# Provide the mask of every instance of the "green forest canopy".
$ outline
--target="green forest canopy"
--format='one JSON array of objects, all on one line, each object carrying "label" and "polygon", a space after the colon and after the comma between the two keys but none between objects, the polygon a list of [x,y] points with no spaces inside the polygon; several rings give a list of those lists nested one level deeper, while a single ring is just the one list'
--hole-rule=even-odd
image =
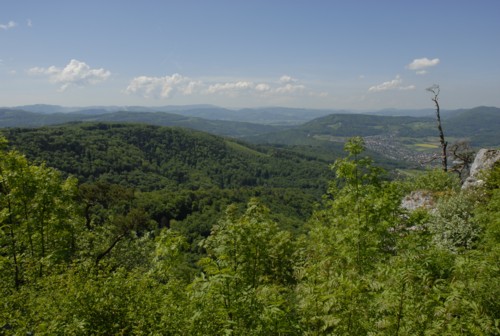
[{"label": "green forest canopy", "polygon": [[[53,335],[81,334],[264,335],[437,335],[499,335],[500,251],[500,169],[497,165],[486,178],[486,183],[478,190],[460,190],[457,179],[438,170],[406,181],[385,181],[382,172],[364,153],[361,137],[346,142],[347,157],[336,160],[332,167],[334,175],[322,203],[303,224],[304,231],[296,232],[280,227],[270,211],[256,198],[251,199],[243,212],[233,205],[221,211],[217,224],[209,229],[209,235],[198,243],[199,250],[194,252],[183,232],[174,227],[161,227],[142,206],[139,194],[123,186],[102,182],[79,185],[77,180],[43,164],[34,164],[18,152],[7,149],[3,139],[0,155],[0,301],[0,328],[4,334],[31,333]],[[423,209],[409,213],[400,207],[401,196],[416,187],[429,189],[435,200],[434,212]]]}]

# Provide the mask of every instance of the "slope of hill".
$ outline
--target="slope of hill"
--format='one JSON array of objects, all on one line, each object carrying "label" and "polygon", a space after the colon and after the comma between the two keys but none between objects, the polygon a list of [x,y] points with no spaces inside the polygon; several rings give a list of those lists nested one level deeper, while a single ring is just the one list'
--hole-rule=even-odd
[{"label": "slope of hill", "polygon": [[179,187],[193,189],[208,187],[230,188],[245,186],[292,187],[301,188],[324,189],[327,180],[331,173],[328,168],[328,163],[307,155],[293,152],[289,150],[258,146],[252,146],[197,131],[185,129],[142,125],[107,123],[79,123],[75,124],[34,129],[5,129],[1,132],[6,136],[10,144],[33,160],[46,162],[50,166],[77,177],[82,181],[103,180],[145,190]]},{"label": "slope of hill", "polygon": [[194,117],[212,120],[222,120],[229,121],[246,122],[269,125],[298,125],[318,117],[334,113],[347,113],[347,111],[297,108],[273,107],[257,108],[229,109],[211,105],[190,105],[144,106],[99,106],[77,107],[67,107],[55,105],[50,105],[38,104],[13,107],[7,109],[14,110],[19,110],[36,113],[50,114],[57,113],[75,113],[81,115],[97,115],[123,111],[124,112],[164,112],[182,115],[188,117]]},{"label": "slope of hill", "polygon": [[[290,109],[284,108],[246,109],[235,111],[209,106],[165,106],[158,109],[173,110],[177,108],[182,115],[164,112],[137,112],[144,107],[128,107],[131,111],[108,112],[101,114],[101,107],[83,110],[78,113],[34,113],[12,109],[0,109],[0,127],[33,127],[77,121],[108,122],[127,122],[169,126],[177,126],[199,130],[218,135],[241,138],[254,143],[294,146],[310,146],[338,152],[342,142],[347,138],[354,136],[364,136],[369,148],[390,159],[416,163],[428,161],[438,151],[438,144],[435,117],[388,116],[369,114],[338,113],[320,117],[296,126],[273,126],[268,123],[274,122],[283,124],[297,122],[300,118],[304,120],[316,114],[326,113],[325,110]],[[500,145],[498,130],[500,126],[500,109],[495,107],[478,107],[473,109],[456,110],[443,112],[443,125],[446,138],[450,144],[457,140],[466,139],[475,147],[494,147]],[[45,111],[54,107],[35,105],[34,110]],[[232,119],[241,120],[246,118],[258,123],[229,121]],[[203,119],[197,116],[226,119],[222,120]]]},{"label": "slope of hill", "polygon": [[[344,142],[346,138],[357,136],[364,136],[369,148],[392,159],[414,162],[428,161],[438,150],[439,143],[435,117],[386,116],[359,114],[334,114],[315,119],[302,125],[278,132],[249,137],[245,139],[255,143],[291,145],[319,145],[330,142]],[[450,144],[459,139],[466,139],[475,147],[491,147],[500,146],[500,109],[493,107],[478,107],[473,109],[456,111],[447,115],[443,122],[443,126],[446,138]]]},{"label": "slope of hill", "polygon": [[219,120],[209,120],[196,117],[190,117],[177,114],[161,112],[151,112],[147,113],[141,112],[116,112],[93,116],[89,116],[83,120],[87,121],[112,122],[121,122],[144,123],[152,125],[167,126],[175,126],[194,129],[218,135],[234,137],[238,137],[256,134],[270,133],[281,129],[274,126],[233,121]]},{"label": "slope of hill", "polygon": [[174,225],[186,235],[196,249],[199,238],[206,235],[229,204],[237,204],[242,210],[251,197],[258,197],[275,213],[275,217],[283,227],[300,230],[305,219],[311,215],[315,204],[319,202],[333,176],[329,166],[336,158],[331,151],[314,155],[303,147],[298,151],[282,148],[252,145],[189,129],[138,124],[110,123],[78,123],[38,128],[0,128],[0,134],[6,137],[11,147],[26,155],[28,159],[38,163],[42,162],[61,171],[66,175],[70,174],[96,192],[118,185],[126,190],[134,190],[141,207],[158,223],[165,226]]},{"label": "slope of hill", "polygon": [[231,121],[217,120],[208,120],[200,118],[184,116],[177,114],[162,112],[129,112],[125,111],[100,114],[101,110],[84,110],[79,113],[54,113],[50,114],[29,112],[21,110],[9,109],[0,109],[0,127],[36,127],[59,124],[77,121],[122,122],[142,123],[165,126],[177,126],[199,130],[219,135],[235,137],[247,136],[272,132],[279,130],[276,126]]},{"label": "slope of hill", "polygon": [[384,109],[369,113],[370,114],[384,116],[402,116],[423,117],[430,117],[434,116],[436,110],[432,109],[397,109],[391,108],[389,109]]},{"label": "slope of hill", "polygon": [[276,125],[298,125],[319,117],[334,113],[346,113],[346,111],[334,110],[308,109],[275,107],[268,107],[264,108],[247,108],[235,110],[231,110],[218,108],[210,108],[187,109],[174,112],[184,115],[194,116],[212,120],[224,120],[246,122],[261,124]]},{"label": "slope of hill", "polygon": [[302,130],[318,135],[331,135],[343,137],[362,136],[368,136],[379,135],[394,132],[404,132],[405,134],[416,130],[420,131],[419,136],[428,136],[428,132],[422,132],[423,130],[427,131],[433,123],[433,119],[429,118],[421,118],[406,116],[382,116],[359,114],[335,114],[316,119],[300,126]]},{"label": "slope of hill", "polygon": [[13,109],[0,109],[0,128],[5,127],[35,127],[47,125],[64,123],[77,120],[79,118],[83,118],[83,116],[64,113],[57,113],[45,114]]},{"label": "slope of hill", "polygon": [[50,114],[57,113],[65,113],[74,112],[79,110],[79,108],[76,108],[66,107],[58,105],[40,104],[34,104],[32,105],[26,105],[11,107],[11,109],[15,110],[19,110],[36,113]]},{"label": "slope of hill", "polygon": [[477,147],[495,147],[500,146],[500,108],[483,106],[463,111],[444,121],[445,131],[449,134],[454,137],[466,138],[470,139],[471,144]]}]

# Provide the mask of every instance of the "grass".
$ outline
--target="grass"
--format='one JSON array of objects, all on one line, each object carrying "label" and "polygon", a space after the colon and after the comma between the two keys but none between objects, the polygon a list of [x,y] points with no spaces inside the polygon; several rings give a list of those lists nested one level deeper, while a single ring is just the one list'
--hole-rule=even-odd
[{"label": "grass", "polygon": [[435,149],[439,147],[438,145],[426,143],[418,143],[413,145],[415,146],[427,149]]}]

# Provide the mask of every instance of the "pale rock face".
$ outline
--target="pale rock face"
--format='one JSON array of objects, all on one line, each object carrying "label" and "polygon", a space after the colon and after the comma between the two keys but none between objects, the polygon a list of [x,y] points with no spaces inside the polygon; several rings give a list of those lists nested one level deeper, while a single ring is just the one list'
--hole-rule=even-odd
[{"label": "pale rock face", "polygon": [[[476,155],[473,163],[470,169],[470,174],[463,184],[462,189],[479,186],[483,183],[481,176],[482,172],[492,169],[495,163],[500,161],[500,150],[490,149],[480,149]],[[425,190],[417,190],[412,192],[403,198],[401,205],[403,208],[409,211],[413,211],[417,209],[422,209],[431,210],[435,208],[436,204],[432,192]]]},{"label": "pale rock face", "polygon": [[481,172],[487,170],[491,169],[495,163],[500,161],[500,150],[490,149],[480,149],[477,154],[473,163],[470,170],[470,174],[463,184],[462,189],[466,189],[472,187],[480,186],[484,182],[481,178]]},{"label": "pale rock face", "polygon": [[424,190],[416,190],[418,191],[413,191],[408,195],[404,197],[401,204],[402,208],[403,208],[409,211],[413,211],[417,209],[431,209],[435,207],[435,201],[433,197],[431,192]]}]

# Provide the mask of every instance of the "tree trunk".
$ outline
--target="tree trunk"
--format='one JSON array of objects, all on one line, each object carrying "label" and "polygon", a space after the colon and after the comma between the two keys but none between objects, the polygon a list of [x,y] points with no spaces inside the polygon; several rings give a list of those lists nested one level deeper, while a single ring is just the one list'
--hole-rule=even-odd
[{"label": "tree trunk", "polygon": [[436,112],[437,122],[440,140],[441,148],[442,149],[441,156],[442,168],[446,173],[448,169],[447,158],[447,143],[445,140],[440,117],[440,108],[438,98],[440,91],[439,85],[433,85],[432,87],[425,89],[433,94],[433,98],[431,99],[435,104],[436,108]]},{"label": "tree trunk", "polygon": [[441,153],[441,160],[443,169],[445,172],[448,170],[447,157],[447,144],[449,144],[445,141],[444,134],[441,122],[440,113],[440,108],[438,100],[437,95],[431,100],[433,100],[436,106],[436,113],[438,128],[442,152]]}]

